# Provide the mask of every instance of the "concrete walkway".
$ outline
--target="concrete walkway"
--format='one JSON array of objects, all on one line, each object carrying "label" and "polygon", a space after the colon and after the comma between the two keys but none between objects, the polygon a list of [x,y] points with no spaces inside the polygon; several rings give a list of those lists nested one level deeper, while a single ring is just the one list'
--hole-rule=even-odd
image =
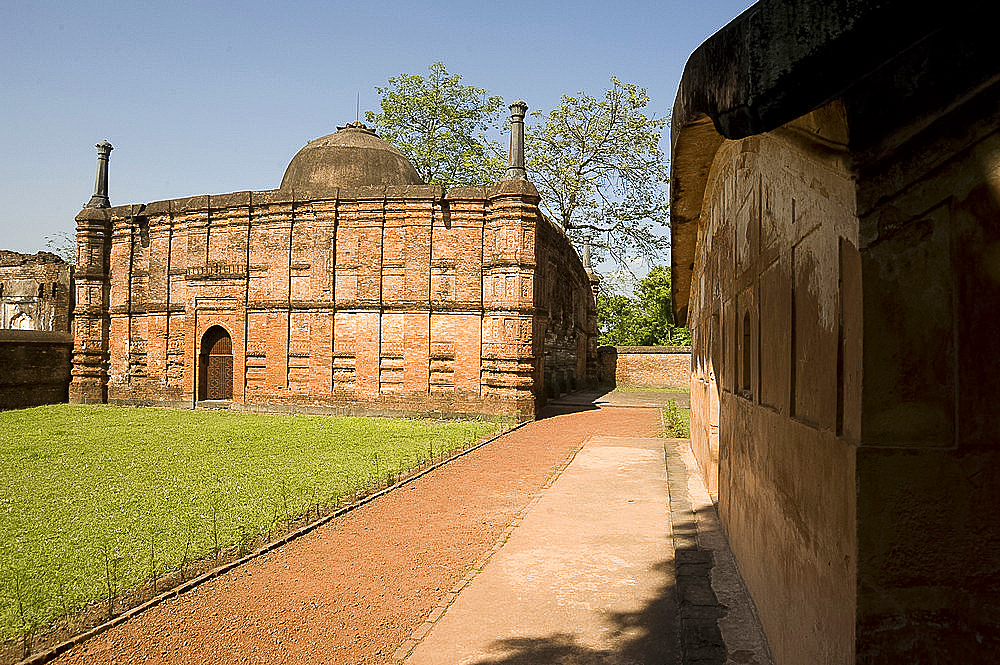
[{"label": "concrete walkway", "polygon": [[[704,485],[698,481],[686,440],[593,435],[510,528],[481,572],[456,587],[458,594],[451,606],[438,608],[396,655],[405,665],[525,665],[557,663],[563,665],[625,665],[706,663],[763,664],[772,663],[753,608],[745,593]],[[579,393],[562,400],[561,406],[611,405],[658,408],[675,394],[590,395]]]}]

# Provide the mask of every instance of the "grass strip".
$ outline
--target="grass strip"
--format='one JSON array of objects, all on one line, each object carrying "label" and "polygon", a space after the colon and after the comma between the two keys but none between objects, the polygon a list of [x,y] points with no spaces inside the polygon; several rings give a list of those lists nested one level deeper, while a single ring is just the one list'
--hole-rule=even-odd
[{"label": "grass strip", "polygon": [[35,630],[98,600],[112,604],[118,594],[199,560],[234,546],[248,548],[255,537],[279,529],[289,518],[338,503],[350,494],[391,482],[398,475],[444,453],[467,445],[500,428],[498,422],[406,420],[379,418],[335,418],[320,416],[286,416],[75,405],[57,405],[0,413],[0,430],[6,433],[0,457],[0,640],[24,639]]},{"label": "grass strip", "polygon": [[663,410],[664,437],[669,438],[690,438],[690,409],[679,408],[674,401],[669,401]]},{"label": "grass strip", "polygon": [[625,384],[619,384],[614,388],[612,392],[632,393],[659,393],[682,394],[689,393],[689,388],[672,386],[649,386]]}]

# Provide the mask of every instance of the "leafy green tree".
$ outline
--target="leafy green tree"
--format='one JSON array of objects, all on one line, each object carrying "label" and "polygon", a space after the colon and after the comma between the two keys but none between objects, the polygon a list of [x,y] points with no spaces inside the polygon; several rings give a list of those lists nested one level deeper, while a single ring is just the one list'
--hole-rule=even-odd
[{"label": "leafy green tree", "polygon": [[692,339],[687,328],[675,326],[672,309],[670,268],[662,266],[653,268],[636,286],[634,297],[612,292],[600,292],[597,298],[597,314],[600,344],[614,346],[679,345],[689,345]]},{"label": "leafy green tree", "polygon": [[636,340],[642,338],[642,317],[638,309],[637,300],[625,295],[606,292],[602,289],[597,296],[597,317],[599,333],[599,344],[610,346],[631,346],[640,345]]},{"label": "leafy green tree", "polygon": [[642,258],[652,265],[663,260],[669,243],[662,233],[668,218],[668,167],[659,142],[669,120],[646,115],[645,109],[650,101],[645,89],[612,77],[610,87],[600,99],[579,92],[576,96],[563,95],[560,105],[548,113],[537,111],[530,114],[540,122],[526,128],[527,167],[530,178],[542,196],[542,205],[547,215],[558,222],[578,244],[588,237],[598,256],[609,257],[623,267],[633,258]]},{"label": "leafy green tree", "polygon": [[75,265],[77,248],[75,235],[68,232],[59,232],[52,234],[44,235],[46,248],[51,252],[55,254],[71,265]]},{"label": "leafy green tree", "polygon": [[[668,167],[659,142],[669,120],[646,114],[649,98],[644,88],[611,77],[611,87],[599,98],[580,93],[575,96],[563,95],[561,103],[550,112],[536,111],[531,114],[538,122],[526,127],[526,165],[530,178],[541,194],[544,213],[562,226],[578,247],[587,239],[598,258],[610,258],[624,268],[636,257],[654,265],[664,260],[669,243],[664,234],[668,210]],[[427,76],[402,74],[389,79],[386,87],[375,87],[381,98],[380,113],[368,112],[365,119],[371,127],[408,156],[425,182],[451,186],[492,182],[502,179],[506,165],[506,151],[490,135],[500,128],[504,119],[502,100],[481,88],[461,84],[461,76],[449,74],[444,64],[437,62],[431,65]]]},{"label": "leafy green tree", "polygon": [[504,151],[496,140],[489,137],[489,132],[499,130],[503,121],[503,105],[500,96],[492,96],[484,89],[461,84],[461,75],[450,75],[441,61],[429,66],[429,74],[425,76],[404,73],[388,79],[387,86],[375,88],[381,98],[380,113],[366,112],[366,121],[376,133],[403,152],[411,161],[424,182],[444,185],[448,187],[493,182],[500,179],[507,165]]}]

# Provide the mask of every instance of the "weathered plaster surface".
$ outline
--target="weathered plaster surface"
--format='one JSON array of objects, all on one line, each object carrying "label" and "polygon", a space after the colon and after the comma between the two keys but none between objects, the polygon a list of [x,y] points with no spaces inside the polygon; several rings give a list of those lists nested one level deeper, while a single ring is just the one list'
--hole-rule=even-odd
[{"label": "weathered plaster surface", "polygon": [[721,144],[707,181],[694,274],[698,277],[687,314],[693,327],[692,444],[701,469],[710,480],[718,479],[719,509],[746,581],[758,604],[778,662],[850,663],[853,644],[855,552],[853,487],[859,386],[844,384],[850,375],[838,370],[838,347],[845,345],[845,321],[860,319],[860,308],[844,310],[845,304],[861,304],[842,295],[843,283],[857,284],[857,277],[843,278],[844,266],[857,270],[857,262],[842,261],[843,253],[856,253],[857,221],[854,212],[854,187],[837,152],[819,159],[808,148],[819,139],[832,148],[842,132],[842,118],[834,108],[779,132]]},{"label": "weathered plaster surface", "polygon": [[72,266],[53,254],[45,252],[30,255],[0,250],[0,330],[29,330],[68,333],[70,324]]},{"label": "weathered plaster surface", "polygon": [[858,459],[859,609],[859,662],[925,659],[929,662],[983,662],[1000,657],[1000,612],[995,601],[1000,592],[1000,514],[993,507],[1000,496],[1000,383],[1000,361],[995,342],[1000,285],[996,269],[996,249],[1000,244],[1000,131],[1000,80],[965,103],[944,111],[889,149],[884,142],[858,155],[863,169],[858,189],[864,293],[864,418]]}]

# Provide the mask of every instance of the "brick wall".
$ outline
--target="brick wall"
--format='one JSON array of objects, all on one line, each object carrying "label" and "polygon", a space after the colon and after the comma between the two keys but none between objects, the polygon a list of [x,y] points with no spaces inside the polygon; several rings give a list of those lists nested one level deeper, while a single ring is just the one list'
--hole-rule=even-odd
[{"label": "brick wall", "polygon": [[690,346],[659,346],[617,347],[603,346],[598,349],[599,379],[603,385],[658,387],[679,387],[687,389],[691,380],[691,363]]},{"label": "brick wall", "polygon": [[579,260],[575,251],[566,251],[567,241],[561,229],[540,218],[537,266],[538,281],[535,299],[538,304],[537,325],[543,327],[535,334],[543,344],[541,351],[545,397],[551,397],[596,384],[595,358],[596,350],[596,309],[588,275],[579,269]]},{"label": "brick wall", "polygon": [[[80,252],[73,400],[189,404],[213,395],[214,361],[229,363],[220,375],[234,403],[427,412],[507,413],[530,418],[547,393],[546,383],[565,386],[587,383],[587,357],[593,301],[586,272],[565,236],[539,214],[535,188],[522,180],[491,187],[381,186],[343,188],[323,197],[299,198],[294,192],[278,190],[195,197],[105,209],[86,209],[77,217]],[[229,356],[213,361],[203,343],[212,329],[228,338]]]},{"label": "brick wall", "polygon": [[24,408],[67,401],[70,376],[70,355],[73,343],[72,337],[65,333],[22,330],[0,330],[0,409]]}]

